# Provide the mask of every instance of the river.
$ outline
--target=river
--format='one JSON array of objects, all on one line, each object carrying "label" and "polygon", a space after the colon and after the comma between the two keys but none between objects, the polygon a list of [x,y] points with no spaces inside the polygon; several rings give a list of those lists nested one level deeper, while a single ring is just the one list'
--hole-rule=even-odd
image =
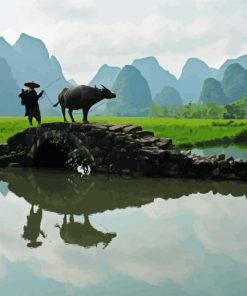
[{"label": "river", "polygon": [[85,180],[76,175],[65,171],[21,169],[13,168],[0,171],[0,238],[0,285],[1,295],[12,296],[50,295],[54,296],[71,295],[121,295],[140,295],[144,296],[159,295],[206,295],[245,295],[247,291],[247,204],[246,200],[247,184],[232,182],[208,182],[196,180],[182,180],[139,178],[133,178],[105,175],[92,175]]},{"label": "river", "polygon": [[245,146],[240,146],[234,145],[236,146],[217,147],[196,148],[195,148],[190,151],[194,154],[204,156],[214,155],[221,154],[225,154],[227,158],[228,157],[234,157],[234,159],[238,159],[247,160],[247,147]]}]

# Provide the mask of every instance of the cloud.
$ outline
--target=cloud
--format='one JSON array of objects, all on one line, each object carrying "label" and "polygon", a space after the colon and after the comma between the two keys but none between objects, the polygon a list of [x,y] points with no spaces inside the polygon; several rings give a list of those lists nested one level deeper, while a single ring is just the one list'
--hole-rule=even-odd
[{"label": "cloud", "polygon": [[73,76],[80,82],[88,82],[103,63],[121,66],[131,63],[133,59],[151,55],[155,55],[160,59],[162,66],[178,75],[182,67],[181,62],[192,56],[202,58],[212,66],[218,66],[222,61],[222,57],[234,57],[243,53],[247,45],[245,34],[247,22],[244,12],[246,8],[244,1],[237,1],[221,0],[217,1],[203,0],[184,0],[171,1],[167,0],[141,1],[136,0],[124,2],[119,0],[117,6],[114,1],[106,0],[71,0],[37,1],[31,0],[24,0],[18,3],[20,28],[27,33],[43,39],[52,53],[57,56],[67,76]]},{"label": "cloud", "polygon": [[43,13],[51,19],[49,20],[55,21],[53,22],[62,21],[71,21],[75,22],[80,21],[84,19],[93,13],[95,8],[95,1],[93,0],[82,0],[84,1],[75,0],[69,1],[71,0],[55,0],[51,1],[47,0],[43,0],[41,1],[37,1],[37,9],[42,13]]}]

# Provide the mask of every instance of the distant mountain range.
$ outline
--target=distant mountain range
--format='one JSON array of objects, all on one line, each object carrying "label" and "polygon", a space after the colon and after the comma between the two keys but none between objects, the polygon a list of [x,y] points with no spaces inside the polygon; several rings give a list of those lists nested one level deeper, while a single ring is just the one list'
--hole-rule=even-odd
[{"label": "distant mountain range", "polygon": [[[195,58],[188,59],[183,67],[180,77],[178,78],[161,66],[156,58],[152,56],[136,59],[131,64],[121,68],[103,64],[88,85],[99,87],[102,84],[116,92],[117,96],[116,102],[108,101],[93,110],[94,114],[133,115],[147,114],[148,108],[152,101],[162,105],[177,105],[193,102],[207,103],[212,101],[218,104],[225,104],[240,99],[247,90],[247,54],[234,59],[229,59],[218,69],[211,68],[202,60]],[[50,55],[45,45],[41,40],[22,33],[14,45],[10,45],[4,38],[0,36],[0,101],[1,105],[0,116],[22,115],[24,110],[17,95],[25,82],[33,80],[38,82],[41,86],[40,90],[47,87],[46,92],[51,100],[55,102],[60,91],[65,87],[76,86],[77,84],[73,79],[66,81],[61,66],[55,56]],[[47,98],[43,98],[40,103],[43,115],[59,115],[60,111],[51,107],[51,104]]]},{"label": "distant mountain range", "polygon": [[[154,101],[160,100],[163,94],[164,100],[170,103],[172,102],[167,98],[168,94],[178,103],[181,98],[184,105],[190,102],[196,103],[201,102],[201,103],[213,101],[219,104],[226,103],[239,98],[245,90],[244,86],[241,89],[238,79],[243,79],[239,77],[241,70],[236,70],[233,75],[230,68],[230,74],[228,74],[228,67],[237,63],[243,68],[247,68],[247,55],[238,58],[226,61],[219,69],[211,68],[204,62],[202,60],[195,58],[191,58],[187,60],[178,79],[168,71],[162,68],[155,57],[148,57],[134,60],[132,64],[141,74],[144,77],[148,84]],[[108,83],[108,87],[111,87],[114,83],[114,79],[117,79],[119,73],[121,73],[120,68],[106,65],[103,65],[90,83],[90,85],[102,82]],[[228,86],[233,84],[235,84],[234,91]],[[117,93],[120,90],[115,89]],[[220,82],[216,79],[223,80]],[[229,84],[229,80],[233,82]],[[224,76],[224,71],[227,74]]]},{"label": "distant mountain range", "polygon": [[203,86],[200,98],[200,103],[214,102],[219,105],[231,103],[242,98],[245,93],[247,93],[247,70],[238,63],[234,63],[228,65],[224,72],[222,81],[219,81],[213,78],[206,79]]},{"label": "distant mountain range", "polygon": [[178,106],[178,107],[183,105],[183,102],[181,97],[178,91],[174,88],[169,86],[165,86],[160,93],[155,96],[154,100],[153,100],[156,105],[161,106]]},{"label": "distant mountain range", "polygon": [[105,87],[110,88],[112,87],[118,75],[121,70],[121,68],[117,67],[112,67],[105,64],[102,66],[101,66],[97,73],[94,77],[90,82],[89,85],[94,87],[95,86],[100,87],[100,86],[102,83]]},{"label": "distant mountain range", "polygon": [[164,86],[168,85],[174,87],[178,86],[177,85],[177,80],[175,76],[173,75],[168,71],[162,68],[155,57],[146,57],[148,58],[137,59],[133,61],[132,65],[140,71],[143,76],[148,82],[153,97],[162,90]]},{"label": "distant mountain range", "polygon": [[[26,81],[37,81],[41,86],[40,90],[44,88],[54,81],[56,81],[47,88],[46,92],[52,101],[57,101],[57,97],[62,88],[72,86],[64,77],[60,64],[55,56],[50,56],[45,44],[41,40],[22,33],[14,45],[10,45],[3,37],[0,37],[0,56],[7,64],[12,74],[8,81],[4,85],[0,85],[0,101],[2,106],[5,99],[1,93],[6,92],[5,88],[10,85],[16,85],[13,88],[13,99],[11,99],[13,103],[11,108],[8,108],[8,115],[21,115],[21,113],[15,111],[20,109],[18,99],[14,99],[18,94]],[[57,113],[58,111],[53,109],[47,98],[42,98],[40,105],[46,115],[51,115]],[[0,79],[5,79],[2,70],[0,74],[1,75]]]},{"label": "distant mountain range", "polygon": [[229,66],[236,63],[240,64],[243,68],[247,69],[247,55],[242,55],[244,56],[241,56],[235,59],[228,59],[219,69],[217,73],[217,78],[218,80],[222,80],[224,75],[224,73],[228,66]]},{"label": "distant mountain range", "polygon": [[1,106],[0,111],[0,116],[17,116],[22,114],[23,112],[21,106],[21,100],[19,99],[17,95],[19,91],[19,88],[14,77],[11,69],[5,59],[0,58],[0,102]]},{"label": "distant mountain range", "polygon": [[178,81],[177,88],[180,93],[184,103],[186,104],[190,102],[197,102],[199,98],[203,83],[204,83],[205,79],[206,79],[210,77],[215,77],[217,70],[209,67],[207,64],[199,59],[193,58],[189,58],[183,67],[181,75]]},{"label": "distant mountain range", "polygon": [[117,94],[117,98],[107,103],[106,111],[107,115],[128,116],[147,116],[149,107],[152,102],[152,97],[150,89],[148,84],[146,80],[138,69],[131,65],[127,65],[120,71],[112,87],[112,91]]}]

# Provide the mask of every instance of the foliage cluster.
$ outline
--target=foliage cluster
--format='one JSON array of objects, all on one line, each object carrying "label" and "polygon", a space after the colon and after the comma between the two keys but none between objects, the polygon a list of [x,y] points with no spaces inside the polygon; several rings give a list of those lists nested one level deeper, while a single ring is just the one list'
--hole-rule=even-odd
[{"label": "foliage cluster", "polygon": [[186,105],[181,107],[171,106],[159,106],[153,103],[150,105],[149,114],[150,118],[159,117],[169,117],[182,118],[193,119],[191,118],[198,119],[247,119],[247,94],[242,99],[226,105],[222,106],[217,104],[213,102],[209,102],[206,104],[200,104],[190,103]]}]

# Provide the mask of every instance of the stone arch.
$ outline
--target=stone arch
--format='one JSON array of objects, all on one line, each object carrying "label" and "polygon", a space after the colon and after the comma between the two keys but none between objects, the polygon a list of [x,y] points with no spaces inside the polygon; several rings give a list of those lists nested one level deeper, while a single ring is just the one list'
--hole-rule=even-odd
[{"label": "stone arch", "polygon": [[[68,150],[70,147],[70,152],[76,150],[80,155],[84,156],[87,161],[91,163],[94,163],[94,158],[87,147],[87,142],[82,141],[79,137],[67,131],[63,131],[49,130],[40,135],[34,139],[32,146],[28,153],[28,156],[34,166],[66,167],[67,155]],[[64,150],[63,148],[61,142],[64,141]]]}]

